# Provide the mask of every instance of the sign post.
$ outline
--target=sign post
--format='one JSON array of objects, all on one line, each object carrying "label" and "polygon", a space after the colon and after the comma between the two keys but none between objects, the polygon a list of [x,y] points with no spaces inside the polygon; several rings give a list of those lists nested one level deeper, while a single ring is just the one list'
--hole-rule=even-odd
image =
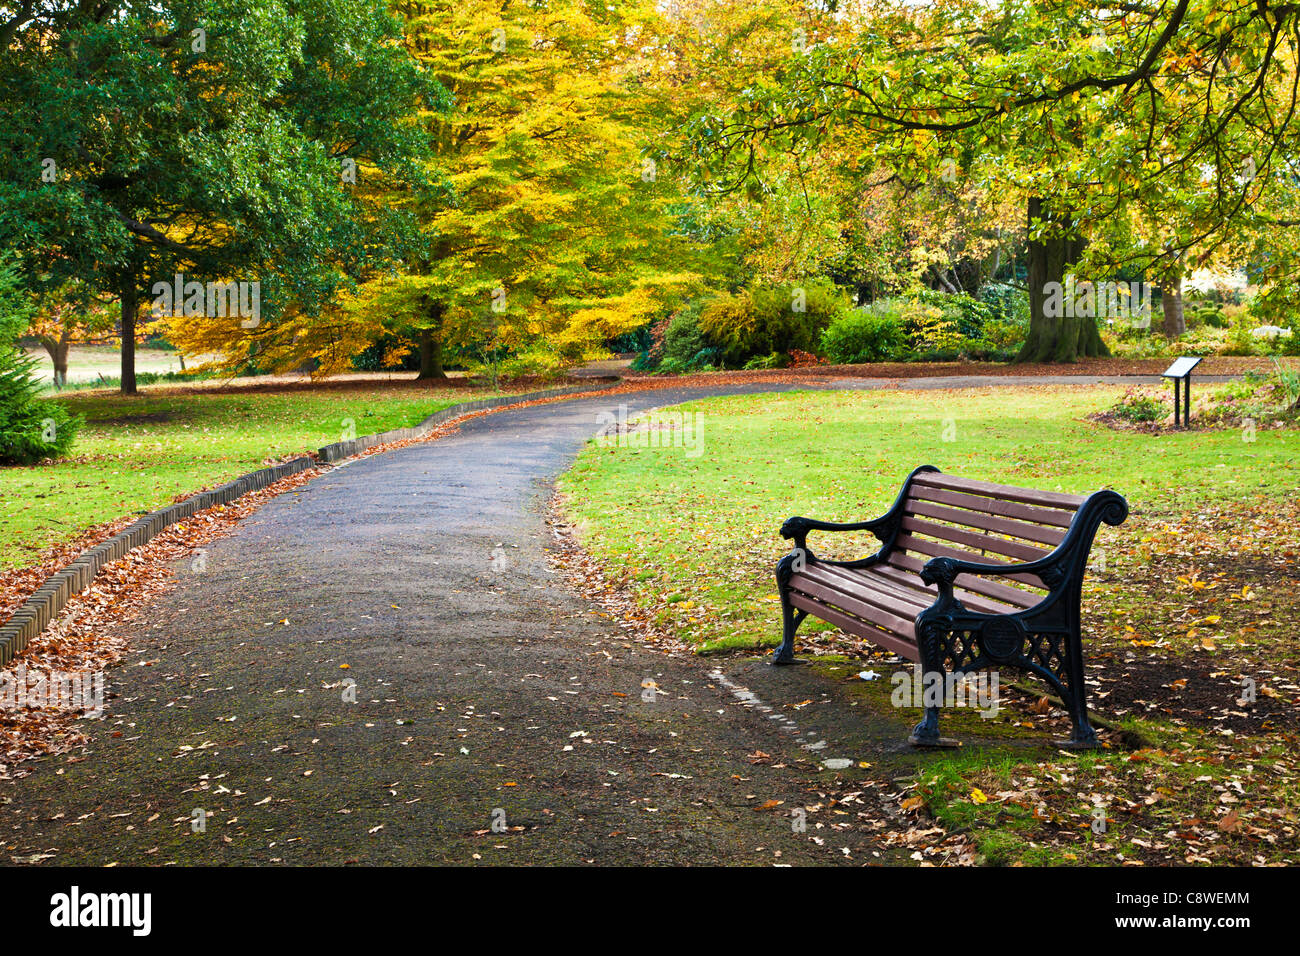
[{"label": "sign post", "polygon": [[[1162,377],[1172,379],[1174,387],[1174,426],[1179,428],[1179,416],[1180,396],[1184,406],[1182,418],[1182,427],[1188,427],[1190,420],[1190,383],[1192,370],[1201,362],[1203,357],[1188,356],[1179,358],[1163,373]],[[1180,395],[1180,381],[1182,386]]]}]

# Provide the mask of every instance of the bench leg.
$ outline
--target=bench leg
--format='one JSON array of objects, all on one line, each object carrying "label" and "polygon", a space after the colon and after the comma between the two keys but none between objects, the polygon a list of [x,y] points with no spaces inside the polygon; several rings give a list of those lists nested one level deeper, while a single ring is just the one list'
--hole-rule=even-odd
[{"label": "bench leg", "polygon": [[794,654],[794,639],[797,629],[807,615],[807,611],[794,608],[788,601],[788,582],[793,570],[793,555],[787,555],[777,564],[776,575],[783,613],[783,640],[770,659],[770,663],[774,665],[797,664]]},{"label": "bench leg", "polygon": [[776,665],[793,664],[797,662],[794,656],[794,637],[797,629],[807,615],[806,611],[794,608],[787,603],[783,602],[783,640],[770,659],[770,663]]},{"label": "bench leg", "polygon": [[1061,745],[1076,749],[1087,749],[1099,746],[1096,732],[1089,722],[1087,714],[1087,691],[1084,675],[1081,635],[1075,634],[1066,640],[1067,652],[1066,669],[1063,698],[1069,710],[1073,727],[1071,736],[1068,741],[1059,741]]},{"label": "bench leg", "polygon": [[942,740],[938,728],[938,708],[926,708],[924,719],[914,727],[908,739],[909,744],[913,746],[922,747],[940,746]]},{"label": "bench leg", "polygon": [[[935,674],[944,675],[944,653],[941,635],[947,630],[942,624],[934,621],[917,620],[917,629],[919,660],[924,675]],[[960,746],[959,741],[941,736],[939,732],[939,706],[926,706],[923,720],[914,727],[907,742],[914,747],[933,748],[950,748]]]}]

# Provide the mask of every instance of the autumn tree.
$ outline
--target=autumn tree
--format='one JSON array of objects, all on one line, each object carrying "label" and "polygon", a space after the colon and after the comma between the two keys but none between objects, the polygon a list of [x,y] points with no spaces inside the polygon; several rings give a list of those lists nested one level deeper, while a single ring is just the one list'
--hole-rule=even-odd
[{"label": "autumn tree", "polygon": [[[998,181],[1024,197],[1030,266],[1031,328],[1021,359],[1067,360],[1103,351],[1091,318],[1048,314],[1046,287],[1073,274],[1124,267],[1173,275],[1259,225],[1267,215],[1263,197],[1289,178],[1296,97],[1297,6],[1263,0],[1225,4],[1216,0],[1153,0],[1100,8],[1083,2],[986,4],[980,0],[946,0],[928,5],[888,2],[865,3],[846,14],[835,36],[791,57],[785,69],[726,108],[696,120],[701,153],[711,161],[749,169],[761,151],[799,139],[816,143],[849,129],[887,143],[892,168],[932,173],[947,161],[964,168],[992,160]],[[1270,263],[1270,277],[1293,284],[1296,243],[1285,241],[1287,251]],[[1130,230],[1125,222],[1135,203],[1158,212],[1162,229]]]},{"label": "autumn tree", "polygon": [[53,381],[56,388],[61,388],[67,384],[69,353],[74,344],[114,336],[115,318],[111,309],[102,301],[93,296],[83,284],[75,281],[41,296],[36,303],[26,335],[36,340],[49,356],[53,369]]},{"label": "autumn tree", "polygon": [[779,76],[792,51],[816,41],[826,16],[794,4],[693,0],[669,2],[639,65],[640,89],[653,99],[664,133],[659,137],[657,154],[665,166],[678,170],[685,183],[693,232],[703,241],[713,245],[720,261],[713,262],[715,277],[729,287],[758,282],[783,283],[820,275],[844,263],[850,251],[860,180],[851,150],[832,152],[768,141],[738,175],[709,169],[701,150],[711,117],[741,101],[754,88]]},{"label": "autumn tree", "polygon": [[917,164],[900,144],[847,124],[816,134],[800,127],[774,128],[743,143],[736,135],[736,120],[778,96],[790,73],[819,46],[843,41],[847,11],[790,3],[677,2],[667,6],[666,17],[672,25],[658,53],[657,87],[674,107],[669,113],[682,141],[669,137],[670,150],[690,168],[707,211],[702,218],[737,240],[746,280],[782,281],[803,276],[830,275],[865,298],[899,291],[920,283],[951,292],[975,292],[1001,265],[1003,249],[1018,238],[1024,227],[1001,189],[948,156],[935,156],[931,164]]},{"label": "autumn tree", "polygon": [[420,123],[430,141],[429,191],[395,199],[419,220],[422,242],[397,273],[375,276],[342,308],[356,329],[398,331],[419,345],[421,378],[442,376],[445,346],[476,348],[481,357],[524,348],[534,341],[571,360],[585,348],[644,323],[672,291],[692,279],[683,244],[672,236],[671,187],[663,183],[645,145],[652,118],[629,88],[638,38],[654,14],[642,0],[596,5],[574,0],[547,3],[438,0],[397,5],[406,20],[406,44],[426,74],[449,92],[450,108],[425,110]]}]

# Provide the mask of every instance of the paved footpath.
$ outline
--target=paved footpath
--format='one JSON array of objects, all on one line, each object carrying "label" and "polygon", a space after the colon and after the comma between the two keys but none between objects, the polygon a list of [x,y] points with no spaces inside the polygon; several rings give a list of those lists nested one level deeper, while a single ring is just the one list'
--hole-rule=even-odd
[{"label": "paved footpath", "polygon": [[[556,580],[543,552],[552,542],[543,517],[553,483],[597,428],[598,414],[625,404],[633,412],[711,394],[764,390],[750,387],[655,391],[534,406],[471,419],[451,437],[353,461],[266,505],[209,548],[204,572],[178,567],[178,586],[153,605],[123,665],[108,673],[109,705],[85,752],[42,760],[30,776],[0,785],[0,862],[49,853],[43,864],[547,863],[574,864],[796,863],[853,864],[876,860],[867,837],[819,843],[792,830],[789,808],[815,802],[820,759],[843,741],[801,725],[792,704],[833,694],[829,681],[809,668],[773,668],[753,659],[702,660],[642,647]],[[888,728],[876,745],[896,746],[897,728]],[[753,692],[768,710],[741,701]]]}]

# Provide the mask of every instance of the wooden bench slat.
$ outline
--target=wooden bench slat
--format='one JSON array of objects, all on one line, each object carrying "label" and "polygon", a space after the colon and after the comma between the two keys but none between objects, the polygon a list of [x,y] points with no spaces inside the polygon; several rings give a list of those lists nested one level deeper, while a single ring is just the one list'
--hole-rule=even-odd
[{"label": "wooden bench slat", "polygon": [[790,586],[793,590],[807,594],[839,607],[848,612],[896,634],[913,639],[915,634],[913,621],[896,613],[899,609],[896,605],[891,607],[878,591],[873,593],[864,586],[857,593],[849,594],[838,582],[811,579],[806,573],[798,573],[791,578]]},{"label": "wooden bench slat", "polygon": [[870,580],[873,587],[888,595],[901,604],[911,607],[921,604],[917,612],[931,606],[937,597],[937,593],[926,590],[921,582],[917,581],[921,588],[915,588],[880,573],[878,567],[864,573]]},{"label": "wooden bench slat", "polygon": [[[928,598],[930,605],[938,597],[938,588],[923,584],[915,572],[904,571],[890,565],[879,565],[872,569],[872,574],[889,582],[897,588],[903,588]],[[980,613],[999,614],[1013,613],[1029,606],[1029,602],[1017,598],[1014,603],[999,600],[959,587],[954,589],[954,594],[967,607]]]},{"label": "wooden bench slat", "polygon": [[905,607],[912,617],[933,603],[933,596],[928,600],[916,592],[899,594],[893,585],[883,579],[865,574],[861,571],[814,563],[807,566],[803,574],[859,597],[890,611],[899,611],[899,606]]},{"label": "wooden bench slat", "polygon": [[[947,546],[940,543],[902,533],[896,541],[896,548],[909,552],[914,552],[932,557],[950,557],[965,561],[1000,567],[1010,563],[973,552]],[[1014,573],[1003,576],[1036,587],[1042,587],[1041,581],[1034,575],[1023,573]],[[890,554],[890,563],[898,564],[893,560],[897,552]]]},{"label": "wooden bench slat", "polygon": [[1074,517],[1074,512],[1056,508],[1050,508],[969,494],[962,492],[914,484],[909,489],[909,501],[924,500],[1021,520],[1041,525],[1063,528],[1068,528]]},{"label": "wooden bench slat", "polygon": [[[878,571],[872,576],[882,581],[894,592],[926,599],[926,607],[931,606],[937,597],[937,590],[931,590],[913,576],[912,581],[903,581],[904,572],[890,568],[894,574],[901,575],[898,580]],[[1001,614],[1014,613],[1022,608],[1002,603],[957,587],[954,591],[955,596],[968,608],[975,611],[992,614]],[[918,586],[913,587],[913,581]]]},{"label": "wooden bench slat", "polygon": [[1085,496],[1037,490],[982,481],[933,472],[923,472],[913,477],[913,483],[932,487],[971,492],[1001,499],[1062,509],[1077,510],[1086,500]]},{"label": "wooden bench slat", "polygon": [[1064,539],[1066,532],[1065,528],[1043,526],[999,516],[984,512],[953,508],[917,499],[909,499],[904,509],[909,513],[951,522],[980,530],[1000,533],[1054,547]]},{"label": "wooden bench slat", "polygon": [[[802,593],[793,590],[789,596],[791,605],[810,612],[820,618],[850,633],[860,636],[869,636],[862,634],[864,626],[862,622],[836,609]],[[918,661],[919,655],[914,639],[909,641],[891,632],[872,628],[869,639],[881,646],[911,661]]]},{"label": "wooden bench slat", "polygon": [[[958,576],[954,583],[961,588],[1021,609],[1033,606],[1043,598],[1042,594],[1019,589],[995,580],[968,574],[963,574]],[[926,561],[911,555],[900,554],[891,557],[889,565],[884,566],[898,568],[903,575],[915,575],[919,584],[919,574]]]},{"label": "wooden bench slat", "polygon": [[[800,574],[826,586],[858,598],[884,610],[901,614],[908,614],[913,618],[937,599],[937,589],[926,586],[914,572],[907,572],[885,565],[859,570],[811,562]],[[1036,602],[1030,596],[1004,585],[993,586],[1011,594],[1014,601],[1006,602],[962,588],[956,590],[956,596],[972,610],[994,614],[1013,613]]]},{"label": "wooden bench slat", "polygon": [[935,537],[1006,557],[1026,561],[1032,561],[1046,556],[1052,549],[984,534],[970,529],[954,527],[904,514],[901,523],[903,529],[912,533]]}]

